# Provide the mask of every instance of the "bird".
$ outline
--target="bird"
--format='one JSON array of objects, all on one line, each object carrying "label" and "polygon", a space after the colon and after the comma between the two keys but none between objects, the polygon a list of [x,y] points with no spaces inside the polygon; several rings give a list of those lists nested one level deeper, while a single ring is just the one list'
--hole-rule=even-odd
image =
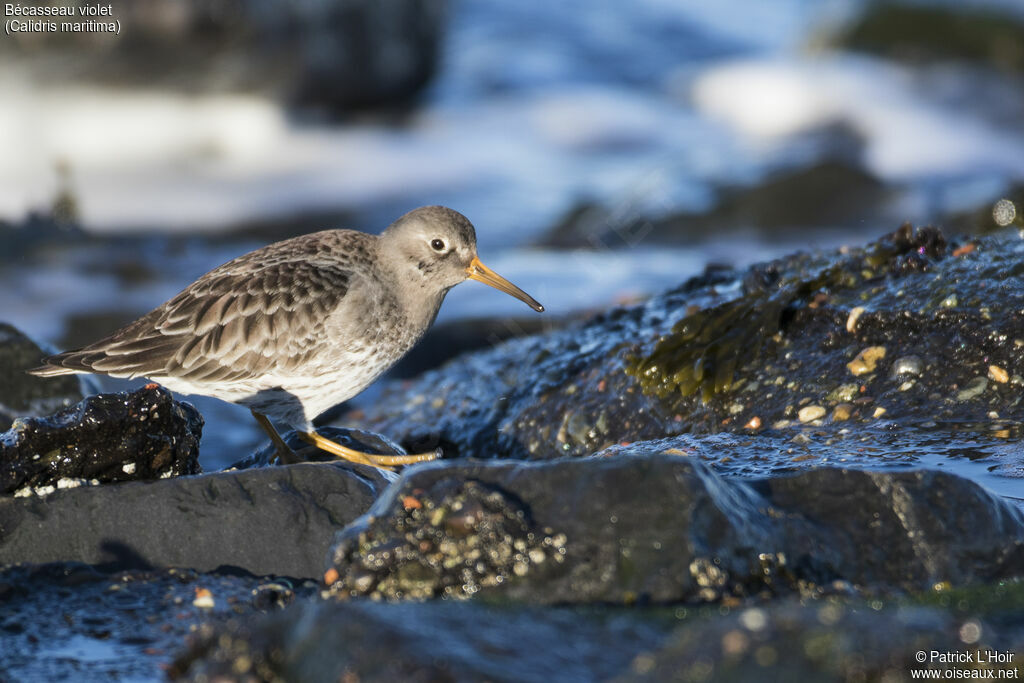
[{"label": "bird", "polygon": [[411,349],[433,324],[447,292],[467,279],[479,281],[519,299],[538,312],[546,310],[538,301],[479,261],[474,225],[461,213],[443,206],[423,206],[404,214],[377,235],[346,229],[323,230],[274,243],[236,258],[208,272],[165,303],[93,344],[42,358],[42,365],[27,372],[44,377],[90,372],[125,379],[144,377],[178,393],[206,395],[247,407],[274,445],[279,462],[288,463],[300,460],[275,429],[274,422],[293,428],[303,441],[345,460],[384,469],[439,457],[439,451],[393,457],[364,453],[318,435],[312,421],[326,410],[359,394]]}]

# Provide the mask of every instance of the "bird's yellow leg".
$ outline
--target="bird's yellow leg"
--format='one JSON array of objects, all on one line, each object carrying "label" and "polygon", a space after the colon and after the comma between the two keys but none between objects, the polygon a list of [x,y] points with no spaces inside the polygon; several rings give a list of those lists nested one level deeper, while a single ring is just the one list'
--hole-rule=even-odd
[{"label": "bird's yellow leg", "polygon": [[269,419],[263,415],[251,410],[251,413],[258,423],[269,436],[277,451],[277,456],[279,461],[285,464],[293,464],[302,461],[296,454],[284,441],[273,426]]},{"label": "bird's yellow leg", "polygon": [[300,437],[320,449],[344,459],[363,464],[368,464],[383,468],[398,465],[403,465],[432,460],[439,456],[437,452],[406,455],[379,455],[361,452],[347,447],[330,440],[314,432],[298,432]]}]

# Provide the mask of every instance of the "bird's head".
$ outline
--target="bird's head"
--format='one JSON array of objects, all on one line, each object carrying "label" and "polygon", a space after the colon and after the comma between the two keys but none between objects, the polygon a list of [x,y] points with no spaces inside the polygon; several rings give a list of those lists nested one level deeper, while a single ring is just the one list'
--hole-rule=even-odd
[{"label": "bird's head", "polygon": [[391,263],[426,289],[443,292],[467,279],[478,280],[519,299],[538,312],[544,311],[544,307],[518,287],[482,264],[477,255],[475,229],[467,218],[454,210],[440,206],[429,206],[416,209],[400,217],[381,234],[381,249]]}]

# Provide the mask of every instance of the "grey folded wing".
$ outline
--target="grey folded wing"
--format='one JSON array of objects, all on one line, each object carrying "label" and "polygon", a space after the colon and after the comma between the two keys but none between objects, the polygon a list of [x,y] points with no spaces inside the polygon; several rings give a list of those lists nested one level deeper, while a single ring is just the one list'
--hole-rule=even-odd
[{"label": "grey folded wing", "polygon": [[196,382],[226,382],[249,379],[283,368],[301,365],[325,335],[323,321],[339,306],[348,292],[353,274],[344,268],[288,260],[257,267],[230,268],[231,264],[212,271],[163,305],[106,338],[82,348],[48,357],[35,374],[56,374],[62,372],[96,372],[118,377],[174,377]]}]

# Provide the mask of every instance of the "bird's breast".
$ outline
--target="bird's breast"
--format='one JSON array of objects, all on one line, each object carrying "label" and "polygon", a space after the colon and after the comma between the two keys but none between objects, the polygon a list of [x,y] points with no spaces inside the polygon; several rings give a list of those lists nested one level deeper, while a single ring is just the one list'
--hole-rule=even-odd
[{"label": "bird's breast", "polygon": [[325,325],[329,342],[325,346],[325,357],[319,360],[330,366],[361,367],[380,375],[412,348],[423,336],[436,316],[441,301],[409,302],[386,290],[360,287],[350,292],[343,304],[330,316]]}]

